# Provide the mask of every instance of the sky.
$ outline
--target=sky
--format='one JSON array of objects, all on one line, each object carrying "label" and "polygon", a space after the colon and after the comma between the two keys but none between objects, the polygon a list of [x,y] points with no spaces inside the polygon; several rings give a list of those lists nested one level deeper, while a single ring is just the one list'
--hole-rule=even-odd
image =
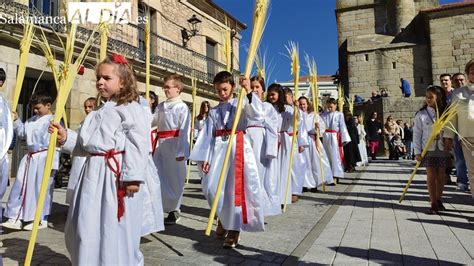
[{"label": "sky", "polygon": [[[306,53],[315,59],[318,66],[318,75],[334,75],[338,69],[337,40],[337,28],[335,14],[335,0],[272,0],[267,24],[260,47],[266,53],[267,67],[267,80],[283,82],[291,80],[290,62],[285,47],[290,40],[299,43],[301,66],[301,76],[308,74],[303,58]],[[254,0],[214,0],[215,3],[227,11],[242,22],[246,24],[248,28],[242,32],[242,38],[240,44],[240,65],[244,68],[252,27],[252,16]],[[462,0],[440,0],[440,4],[462,2]]]}]

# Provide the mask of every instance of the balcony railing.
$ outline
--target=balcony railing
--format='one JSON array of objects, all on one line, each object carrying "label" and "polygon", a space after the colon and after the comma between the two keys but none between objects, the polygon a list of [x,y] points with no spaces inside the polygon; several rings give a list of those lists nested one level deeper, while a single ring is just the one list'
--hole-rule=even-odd
[{"label": "balcony railing", "polygon": [[[182,46],[158,35],[154,31],[151,34],[151,64],[155,65],[162,69],[179,73],[188,77],[193,77],[211,84],[216,73],[226,70],[226,65],[204,55]],[[144,34],[144,29],[143,25],[126,24],[111,24],[109,31],[108,50],[122,54],[129,58],[145,61],[145,52],[142,41]],[[28,13],[32,16],[45,16],[45,15],[22,4],[7,0],[0,0],[0,13],[12,15],[16,14],[27,17]],[[44,23],[37,26],[53,30],[59,33],[65,33],[65,25],[57,23],[51,24]],[[78,27],[77,40],[85,42],[92,32],[92,30],[85,27]],[[239,75],[238,71],[234,69],[234,75]]]}]

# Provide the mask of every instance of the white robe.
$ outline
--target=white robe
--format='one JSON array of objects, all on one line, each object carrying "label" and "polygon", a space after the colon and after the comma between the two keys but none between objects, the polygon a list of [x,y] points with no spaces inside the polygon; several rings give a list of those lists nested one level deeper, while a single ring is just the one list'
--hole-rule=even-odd
[{"label": "white robe", "polygon": [[286,105],[284,112],[280,113],[282,120],[280,131],[280,138],[279,155],[278,155],[280,167],[280,197],[282,205],[287,200],[287,204],[291,204],[291,195],[300,195],[304,184],[305,168],[306,166],[303,157],[298,155],[298,147],[300,146],[307,147],[307,133],[301,115],[298,116],[298,131],[296,143],[294,150],[293,161],[291,173],[291,185],[287,196],[287,186],[290,158],[290,152],[292,144],[293,126],[294,116],[293,107]]},{"label": "white robe", "polygon": [[[66,198],[65,200],[68,205],[70,205],[72,201],[73,193],[82,170],[85,162],[86,161],[86,157],[80,156],[74,156],[72,159],[72,164],[68,181],[68,184],[66,194]],[[77,130],[79,131],[82,125],[82,122]]]},{"label": "white robe", "polygon": [[[67,140],[63,147],[64,151],[87,158],[78,180],[77,184],[69,210],[65,230],[66,246],[71,256],[72,265],[143,265],[143,256],[139,249],[140,239],[142,233],[143,211],[150,211],[143,208],[145,195],[143,186],[139,186],[141,190],[132,197],[124,196],[124,213],[119,222],[118,217],[118,206],[116,177],[103,156],[92,155],[112,150],[125,152],[114,156],[120,167],[120,178],[121,182],[128,181],[146,182],[148,167],[144,167],[143,163],[148,161],[151,142],[150,137],[150,123],[149,116],[143,115],[143,108],[136,102],[118,106],[113,102],[107,102],[99,109],[90,113],[86,118],[78,134],[69,130]],[[108,163],[115,167],[114,160],[109,158]]]},{"label": "white robe", "polygon": [[368,165],[368,158],[366,142],[365,140],[366,134],[364,126],[365,125],[359,124],[357,126],[359,137],[359,142],[358,146],[361,158],[361,162],[357,162],[357,166],[364,166]]},{"label": "white robe", "polygon": [[[184,189],[186,174],[186,160],[189,156],[190,116],[189,109],[185,103],[181,100],[177,100],[170,102],[166,101],[159,104],[155,110],[152,126],[157,128],[157,132],[175,130],[179,130],[179,136],[175,137],[159,138],[153,158],[160,178],[162,199],[164,212],[179,211],[180,209]],[[175,161],[179,157],[184,157],[183,161]]]},{"label": "white robe", "polygon": [[[13,135],[13,126],[10,109],[7,102],[4,98],[2,93],[0,91],[0,199],[2,199],[6,191],[8,183],[9,175],[9,160],[7,152],[10,145],[12,141]],[[0,206],[0,217],[3,217],[3,207]]]},{"label": "white robe", "polygon": [[351,140],[346,127],[344,116],[341,112],[336,111],[334,112],[324,112],[321,117],[327,127],[323,136],[323,143],[329,158],[334,178],[335,177],[344,178],[344,167],[343,163],[340,158],[340,154],[343,154],[343,149],[338,142],[337,133],[328,132],[328,130],[331,130],[339,132],[341,136],[341,140],[342,144],[345,143],[350,142]]},{"label": "white robe", "polygon": [[[317,186],[321,186],[324,181],[325,184],[329,184],[333,183],[333,177],[331,168],[327,154],[319,138],[318,140],[317,138],[315,126],[316,122],[319,122],[319,128],[320,132],[325,132],[325,127],[324,123],[320,118],[318,114],[313,113],[315,112],[305,115],[305,122],[306,128],[308,132],[308,147],[305,151],[306,160],[310,169],[311,174],[311,178],[305,181],[305,187],[309,187],[313,188]],[[322,158],[323,172],[321,172],[321,162],[320,158]],[[320,150],[317,149],[316,142],[320,148]],[[324,180],[322,175],[320,174],[324,175]]]},{"label": "white robe", "polygon": [[269,216],[281,214],[281,208],[280,191],[278,175],[278,162],[277,158],[278,152],[278,132],[280,125],[278,122],[278,114],[272,105],[266,102],[262,102],[258,97],[254,97],[251,104],[246,108],[248,120],[246,132],[253,149],[259,173],[260,181],[261,185],[264,190],[262,197],[262,204],[265,216]]},{"label": "white robe", "polygon": [[[47,155],[47,149],[49,144],[50,134],[48,133],[48,128],[53,118],[53,115],[45,115],[43,116],[34,116],[28,120],[23,124],[19,118],[14,123],[14,129],[18,138],[26,139],[28,152],[21,160],[15,181],[10,192],[5,216],[9,218],[22,220],[26,222],[34,220],[38,198],[42,181],[43,173]],[[42,217],[50,214],[52,204],[54,176],[50,176],[49,181],[48,188],[43,208]],[[58,169],[59,161],[59,153],[55,152],[52,169]]]},{"label": "white robe", "polygon": [[[248,222],[244,224],[243,217],[242,206],[236,206],[235,201],[235,166],[234,162],[235,158],[236,140],[237,136],[235,136],[230,157],[228,163],[219,202],[218,203],[217,213],[225,230],[248,231],[264,231],[264,213],[262,203],[263,188],[261,186],[258,169],[252,148],[248,136],[244,135],[244,190],[245,200]],[[201,131],[191,154],[190,159],[196,161],[208,161],[210,164],[210,170],[204,177],[202,181],[202,190],[211,207],[214,200],[221,170],[227,147],[229,142],[224,140],[222,136],[215,137],[216,130],[231,129],[237,103],[237,99],[233,99],[228,102],[222,102],[217,106],[211,109],[206,124],[205,128]],[[247,116],[245,112],[242,112],[237,130],[245,130],[246,126]],[[248,108],[248,101],[245,97],[244,108]],[[254,93],[251,98],[257,97]]]}]

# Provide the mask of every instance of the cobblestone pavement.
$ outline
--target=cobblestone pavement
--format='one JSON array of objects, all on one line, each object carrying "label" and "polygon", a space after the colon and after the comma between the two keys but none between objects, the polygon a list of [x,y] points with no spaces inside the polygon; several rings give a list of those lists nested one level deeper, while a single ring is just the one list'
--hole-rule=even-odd
[{"label": "cobblestone pavement", "polygon": [[[407,198],[402,204],[397,203],[399,196],[414,164],[410,161],[394,161],[379,160],[356,173],[352,173],[336,187],[327,187],[326,193],[305,193],[297,204],[290,205],[284,215],[266,218],[266,231],[261,233],[242,233],[239,247],[232,250],[222,249],[222,242],[213,235],[209,237],[203,235],[210,209],[201,192],[197,174],[193,168],[190,184],[186,186],[182,209],[182,218],[177,225],[167,227],[165,231],[146,236],[142,240],[141,249],[144,254],[146,265],[171,264],[260,264],[264,265],[327,264],[362,264],[439,265],[474,264],[474,203],[469,194],[456,192],[454,186],[446,186],[445,200],[448,210],[439,216],[423,214],[428,207],[428,198],[423,174],[416,176]],[[65,189],[55,189],[54,211],[49,220],[49,228],[40,231],[33,259],[33,264],[52,265],[65,265],[70,264],[64,242],[63,228],[65,223],[67,207],[64,203]],[[23,231],[16,232],[6,231],[1,237],[4,246],[0,250],[4,265],[17,265],[22,263],[26,249],[29,232]]]}]

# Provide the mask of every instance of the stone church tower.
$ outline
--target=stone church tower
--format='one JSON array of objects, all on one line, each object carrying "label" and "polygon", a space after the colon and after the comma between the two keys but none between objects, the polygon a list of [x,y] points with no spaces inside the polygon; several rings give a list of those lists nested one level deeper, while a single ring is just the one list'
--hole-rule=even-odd
[{"label": "stone church tower", "polygon": [[[416,18],[421,10],[433,8],[439,5],[437,0],[337,0],[336,15],[338,30],[339,62],[339,73],[340,79],[347,93],[361,95],[367,99],[374,90],[388,90],[391,95],[402,95],[398,88],[401,77],[409,80],[413,88],[422,88],[432,82],[430,63],[428,53],[427,39],[422,28],[415,26],[419,22]],[[419,31],[414,34],[408,34],[408,32]]]}]

